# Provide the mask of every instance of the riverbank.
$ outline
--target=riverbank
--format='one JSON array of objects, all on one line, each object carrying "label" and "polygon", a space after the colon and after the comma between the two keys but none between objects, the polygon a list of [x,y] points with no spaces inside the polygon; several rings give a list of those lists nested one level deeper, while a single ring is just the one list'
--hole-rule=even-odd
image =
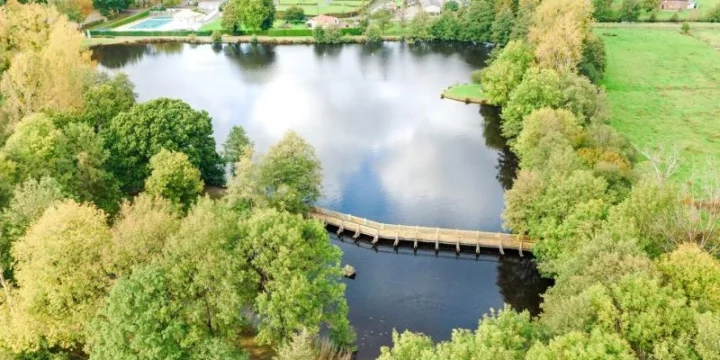
[{"label": "riverbank", "polygon": [[[213,44],[212,38],[207,36],[120,36],[118,37],[97,37],[84,39],[83,45],[91,48],[96,46],[126,44],[145,44],[175,42],[194,44]],[[313,44],[318,43],[313,36],[288,36],[284,37],[276,36],[223,36],[222,43],[227,44],[250,43],[254,42],[265,44]],[[345,36],[343,43],[354,44],[362,44],[367,42],[366,36]],[[384,36],[383,41],[393,42],[402,40],[401,36]]]},{"label": "riverbank", "polygon": [[477,84],[456,84],[444,90],[441,95],[441,98],[453,100],[463,102],[467,104],[471,103],[478,104],[485,104],[486,102],[482,93],[481,85]]}]

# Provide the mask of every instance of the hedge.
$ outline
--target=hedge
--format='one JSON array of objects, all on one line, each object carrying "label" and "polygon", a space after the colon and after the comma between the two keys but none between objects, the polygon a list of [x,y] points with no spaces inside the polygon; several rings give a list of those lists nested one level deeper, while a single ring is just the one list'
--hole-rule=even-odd
[{"label": "hedge", "polygon": [[268,36],[285,36],[289,37],[296,36],[312,36],[312,30],[308,29],[269,29],[268,32]]},{"label": "hedge", "polygon": [[187,36],[193,34],[197,36],[211,36],[213,30],[197,31],[188,30],[166,31],[131,31],[133,30],[125,31],[99,30],[90,30],[90,35],[93,36]]}]

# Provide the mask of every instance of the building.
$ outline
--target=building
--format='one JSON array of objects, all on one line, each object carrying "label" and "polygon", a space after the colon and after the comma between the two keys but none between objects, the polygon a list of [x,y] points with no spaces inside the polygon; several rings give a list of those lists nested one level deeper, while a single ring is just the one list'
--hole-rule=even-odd
[{"label": "building", "polygon": [[344,24],[337,18],[332,16],[324,15],[319,15],[310,19],[306,23],[310,28],[323,27],[333,26],[338,27],[344,27]]},{"label": "building", "polygon": [[420,3],[424,12],[433,15],[441,13],[442,9],[442,4],[443,6],[442,0],[420,0]]},{"label": "building", "polygon": [[693,9],[697,7],[697,5],[694,1],[686,0],[661,0],[660,10],[678,10]]}]

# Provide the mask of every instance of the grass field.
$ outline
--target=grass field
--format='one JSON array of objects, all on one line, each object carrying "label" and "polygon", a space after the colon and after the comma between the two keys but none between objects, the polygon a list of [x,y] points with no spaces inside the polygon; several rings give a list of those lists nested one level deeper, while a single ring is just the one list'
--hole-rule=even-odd
[{"label": "grass field", "polygon": [[[678,14],[678,18],[682,20],[694,21],[698,21],[702,19],[706,11],[707,11],[720,4],[720,0],[694,0],[698,5],[698,9],[692,9],[684,10],[679,12],[675,11],[658,11],[656,15],[658,21],[667,21],[676,13]],[[613,7],[616,11],[621,8],[622,0],[613,0]],[[648,20],[650,13],[644,13],[640,16],[640,20]]]},{"label": "grass field", "polygon": [[[694,36],[682,35],[676,30],[640,29],[595,29],[596,33],[602,36],[605,41],[608,58],[608,66],[603,84],[606,88],[612,109],[611,125],[624,134],[639,148],[650,147],[660,147],[669,151],[676,147],[681,151],[682,163],[675,179],[683,182],[691,179],[693,172],[702,173],[709,161],[720,162],[720,52]],[[720,30],[704,30],[705,37],[714,31],[712,38],[720,38]],[[702,181],[701,177],[694,180]]]},{"label": "grass field", "polygon": [[443,97],[454,100],[476,103],[483,103],[484,100],[480,84],[459,84],[450,87],[443,92]]}]

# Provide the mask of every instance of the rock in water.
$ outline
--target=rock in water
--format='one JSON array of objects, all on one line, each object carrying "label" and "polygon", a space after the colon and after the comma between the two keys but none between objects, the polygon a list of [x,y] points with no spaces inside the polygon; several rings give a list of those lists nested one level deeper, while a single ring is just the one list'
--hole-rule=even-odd
[{"label": "rock in water", "polygon": [[342,268],[342,272],[343,276],[352,279],[354,279],[356,274],[356,271],[354,267],[348,264],[347,264]]}]

